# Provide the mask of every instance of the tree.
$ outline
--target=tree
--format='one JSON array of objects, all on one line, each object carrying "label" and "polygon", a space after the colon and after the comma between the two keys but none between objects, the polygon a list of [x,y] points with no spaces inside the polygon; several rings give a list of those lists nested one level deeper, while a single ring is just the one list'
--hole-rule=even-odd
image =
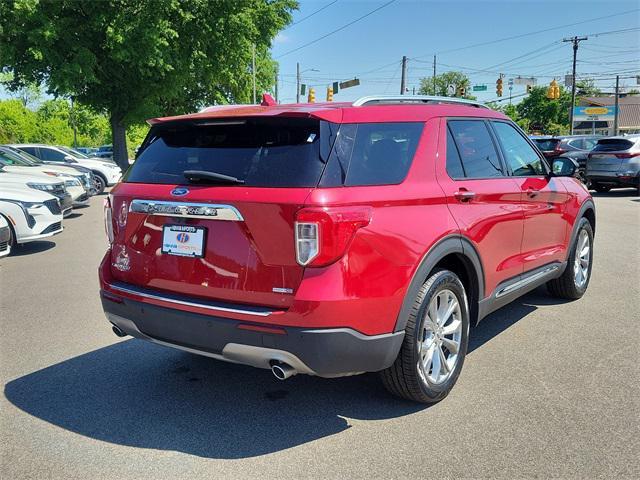
[{"label": "tree", "polygon": [[547,86],[532,87],[530,94],[519,103],[516,108],[520,119],[526,119],[531,126],[541,125],[543,130],[547,133],[559,134],[568,131],[569,119],[569,109],[571,105],[571,93],[560,86],[560,98],[553,100],[546,98]]},{"label": "tree", "polygon": [[195,110],[205,104],[249,101],[251,97],[251,65],[252,49],[255,44],[258,68],[257,83],[260,92],[271,87],[274,77],[274,64],[268,50],[276,33],[291,21],[291,11],[298,6],[294,0],[191,0],[182,2],[161,0],[61,0],[55,1],[17,0],[13,2],[0,2],[0,64],[3,72],[14,74],[8,86],[14,91],[32,83],[46,86],[49,93],[57,97],[74,97],[76,101],[108,115],[112,134],[115,160],[123,167],[127,166],[126,127],[149,117],[177,114]]},{"label": "tree", "polygon": [[595,85],[595,81],[591,79],[587,79],[576,82],[576,93],[578,97],[596,97],[602,95],[602,91]]},{"label": "tree", "polygon": [[433,77],[425,77],[420,80],[419,94],[426,95],[448,96],[448,85],[454,85],[456,92],[461,88],[465,88],[465,94],[463,98],[470,99],[475,99],[477,98],[470,94],[470,90],[471,84],[469,79],[463,72],[451,71],[436,76],[435,79],[436,88],[434,93],[434,84]]}]

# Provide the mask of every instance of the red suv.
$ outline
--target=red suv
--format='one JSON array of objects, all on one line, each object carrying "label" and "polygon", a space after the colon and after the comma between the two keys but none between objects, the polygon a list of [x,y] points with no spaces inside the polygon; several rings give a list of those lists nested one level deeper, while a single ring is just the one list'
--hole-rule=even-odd
[{"label": "red suv", "polygon": [[331,377],[378,371],[389,391],[412,400],[430,403],[444,398],[459,376],[468,347],[469,329],[488,314],[545,282],[551,295],[571,299],[582,297],[588,285],[592,266],[595,213],[594,203],[581,183],[572,177],[576,165],[568,159],[556,159],[552,169],[532,142],[507,117],[480,104],[451,98],[402,96],[398,97],[367,97],[352,103],[276,105],[267,96],[261,105],[211,107],[197,114],[155,119],[137,159],[106,201],[105,219],[110,246],[99,269],[103,308],[117,335],[128,335],[222,360],[271,369],[279,380],[300,373]]}]

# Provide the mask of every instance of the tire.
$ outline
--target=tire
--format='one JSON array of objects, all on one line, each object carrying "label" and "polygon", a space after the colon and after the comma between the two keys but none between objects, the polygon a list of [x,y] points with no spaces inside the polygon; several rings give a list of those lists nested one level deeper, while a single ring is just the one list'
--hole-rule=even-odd
[{"label": "tire", "polygon": [[[567,265],[564,272],[559,278],[552,280],[547,283],[548,292],[554,297],[575,300],[581,298],[586,291],[590,280],[593,262],[593,230],[591,225],[587,219],[583,217],[579,221],[577,233],[569,254]],[[579,255],[578,248],[584,249],[582,242],[586,236],[589,246],[586,270],[584,268],[584,255]],[[577,270],[580,268],[583,281]]]},{"label": "tire", "polygon": [[95,187],[95,195],[99,195],[103,193],[107,185],[107,183],[105,179],[99,174],[95,173],[93,173],[93,179]]},{"label": "tire", "polygon": [[596,192],[601,193],[606,193],[610,191],[611,189],[611,187],[606,185],[602,185],[596,183],[592,185],[592,187]]},{"label": "tire", "polygon": [[[411,309],[405,330],[405,337],[397,358],[392,366],[379,373],[386,390],[395,395],[416,402],[431,404],[439,401],[446,397],[455,384],[462,368],[467,351],[470,320],[466,293],[463,285],[457,275],[447,270],[438,270],[429,277],[420,290]],[[452,298],[457,302],[457,308],[437,326],[427,319],[436,315],[436,322],[441,317],[429,309],[433,305],[437,306],[446,299],[448,306],[453,305]],[[432,359],[438,358],[438,374],[435,370],[436,361],[432,362],[426,369],[421,366],[424,358],[429,358],[429,352],[433,352]],[[457,338],[458,352],[455,356],[451,350],[447,349],[445,343],[454,344]],[[438,352],[442,352],[446,362],[442,364]],[[455,329],[456,333],[443,333]],[[446,374],[445,366],[450,369]]]}]

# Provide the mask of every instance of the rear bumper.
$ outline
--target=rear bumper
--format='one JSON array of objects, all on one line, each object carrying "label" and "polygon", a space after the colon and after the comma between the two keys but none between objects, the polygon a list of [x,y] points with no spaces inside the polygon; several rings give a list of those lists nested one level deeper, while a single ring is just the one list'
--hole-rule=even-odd
[{"label": "rear bumper", "polygon": [[592,182],[606,185],[621,186],[638,187],[640,180],[640,174],[629,174],[614,172],[598,172],[597,174],[589,173],[587,174],[587,178]]},{"label": "rear bumper", "polygon": [[245,364],[260,368],[270,368],[271,361],[289,363],[297,372],[327,377],[333,377],[381,370],[388,367],[394,362],[403,341],[404,332],[400,332],[378,335],[365,335],[348,328],[318,329],[260,324],[215,316],[195,313],[143,303],[108,292],[101,291],[102,304],[108,320],[129,335],[157,343],[231,362]]}]

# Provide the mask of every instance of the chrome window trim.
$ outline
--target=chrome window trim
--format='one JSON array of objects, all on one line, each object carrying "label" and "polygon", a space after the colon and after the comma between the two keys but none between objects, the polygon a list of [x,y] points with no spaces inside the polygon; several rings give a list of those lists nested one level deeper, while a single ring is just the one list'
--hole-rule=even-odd
[{"label": "chrome window trim", "polygon": [[[219,204],[181,202],[135,199],[130,202],[129,212],[140,213],[151,215],[185,218],[192,218],[213,220],[234,221],[245,221],[238,209],[230,205]],[[201,209],[202,211],[193,213],[193,209]]]},{"label": "chrome window trim", "polygon": [[130,289],[116,285],[110,283],[109,287],[110,289],[145,298],[181,305],[207,309],[215,311],[264,317],[269,316],[274,312],[271,311],[256,311],[217,306],[210,305],[202,303],[180,300]]}]

